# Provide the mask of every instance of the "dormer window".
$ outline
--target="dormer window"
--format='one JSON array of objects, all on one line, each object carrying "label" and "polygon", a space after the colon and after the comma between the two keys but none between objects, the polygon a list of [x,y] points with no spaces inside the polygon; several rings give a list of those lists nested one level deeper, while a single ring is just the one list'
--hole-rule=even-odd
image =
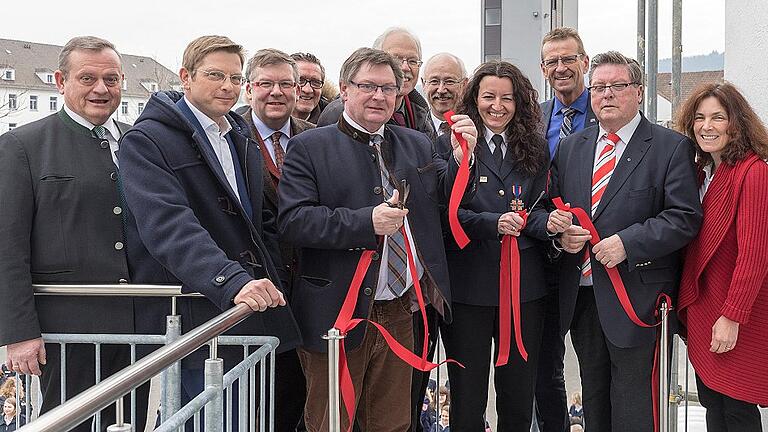
[{"label": "dormer window", "polygon": [[13,69],[5,69],[2,73],[2,79],[4,80],[11,81],[15,80],[15,70]]},{"label": "dormer window", "polygon": [[47,74],[46,77],[46,82],[50,84],[53,84],[54,82],[54,75],[52,74]]},{"label": "dormer window", "polygon": [[159,86],[157,82],[149,80],[142,80],[141,83],[144,88],[148,91],[152,93],[156,92],[159,90]]}]

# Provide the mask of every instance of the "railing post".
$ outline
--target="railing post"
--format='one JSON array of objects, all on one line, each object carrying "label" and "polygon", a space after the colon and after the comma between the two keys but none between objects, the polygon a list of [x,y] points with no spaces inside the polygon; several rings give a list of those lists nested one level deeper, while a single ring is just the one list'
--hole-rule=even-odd
[{"label": "railing post", "polygon": [[223,360],[218,358],[210,358],[205,361],[205,385],[206,389],[211,387],[215,388],[215,397],[204,407],[204,423],[206,432],[222,432],[224,419],[223,377],[224,373],[223,368]]},{"label": "railing post", "polygon": [[669,432],[669,387],[668,374],[669,340],[668,329],[669,325],[668,320],[669,306],[665,300],[662,300],[660,307],[661,325],[661,333],[659,343],[659,396],[658,400],[659,406],[659,432]]},{"label": "railing post", "polygon": [[124,423],[124,403],[123,396],[122,396],[115,400],[116,419],[116,423],[107,427],[107,432],[131,432],[131,423]]},{"label": "railing post", "polygon": [[328,341],[328,380],[329,410],[329,432],[340,432],[341,428],[340,422],[339,367],[339,354],[340,340],[346,337],[338,329],[333,328],[328,331],[328,334],[322,337]]},{"label": "railing post", "polygon": [[[161,405],[161,419],[166,420],[180,409],[181,405],[181,362],[177,361],[166,370],[163,374],[163,399]],[[166,316],[166,344],[174,343],[181,335],[181,319],[180,315],[176,315],[175,304],[175,297],[174,299],[174,307],[172,307],[172,315]]]}]

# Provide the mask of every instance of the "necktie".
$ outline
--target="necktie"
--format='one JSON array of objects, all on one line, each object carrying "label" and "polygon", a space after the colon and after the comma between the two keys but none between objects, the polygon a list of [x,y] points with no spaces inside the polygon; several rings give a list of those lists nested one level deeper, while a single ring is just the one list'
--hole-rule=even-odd
[{"label": "necktie", "polygon": [[[591,214],[594,215],[598,207],[612,175],[616,164],[616,158],[615,149],[616,145],[620,140],[619,136],[613,133],[609,133],[604,137],[609,141],[605,146],[598,157],[598,160],[594,168],[593,172],[591,194]],[[591,264],[588,250],[582,268],[582,275],[588,278],[591,274]]]},{"label": "necktie", "polygon": [[503,162],[504,156],[502,149],[503,138],[500,134],[496,134],[492,136],[492,141],[495,146],[492,155],[496,163],[498,168],[501,168]]},{"label": "necktie", "polygon": [[560,129],[559,134],[560,139],[564,138],[571,134],[573,129],[573,119],[577,111],[573,107],[569,107],[562,110],[563,118]]},{"label": "necktie", "polygon": [[441,122],[438,131],[440,136],[441,135],[446,134],[451,132],[451,129],[447,122],[443,121],[445,122]]},{"label": "necktie", "polygon": [[397,125],[402,126],[406,126],[406,122],[405,117],[401,112],[395,111],[392,116],[392,117],[397,124]]},{"label": "necktie", "polygon": [[[405,239],[401,231],[399,230],[393,234],[386,237],[387,244],[389,252],[387,258],[387,288],[395,297],[399,297],[406,291],[407,257],[405,246]],[[389,174],[383,163],[381,155],[381,145],[384,138],[380,135],[375,134],[371,136],[371,140],[378,153],[379,166],[381,175],[381,181],[387,197],[392,196],[394,189],[389,179]]]},{"label": "necktie", "polygon": [[282,134],[280,131],[275,131],[270,137],[273,145],[275,158],[275,164],[277,168],[279,173],[282,174],[282,169],[285,157],[285,153],[280,141]]}]

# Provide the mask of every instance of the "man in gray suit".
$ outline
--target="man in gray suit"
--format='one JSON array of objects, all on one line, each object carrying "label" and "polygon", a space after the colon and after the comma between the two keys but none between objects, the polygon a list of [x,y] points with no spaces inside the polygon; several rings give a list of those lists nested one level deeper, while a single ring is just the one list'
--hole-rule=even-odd
[{"label": "man in gray suit", "polygon": [[[0,295],[0,345],[7,345],[7,365],[17,373],[41,375],[44,413],[60,402],[60,357],[58,345],[45,345],[41,333],[134,333],[134,308],[132,299],[87,297],[34,297],[32,284],[49,283],[89,284],[98,283],[128,283],[129,274],[124,247],[122,216],[123,210],[117,183],[118,141],[128,127],[109,118],[120,104],[123,77],[120,55],[109,41],[93,37],[75,37],[62,48],[55,77],[58,90],[64,97],[64,106],[59,112],[0,136]],[[65,357],[68,363],[66,397],[70,398],[94,384],[94,350],[92,346],[68,345]],[[129,347],[101,346],[103,378],[130,364]],[[114,422],[114,409],[102,412],[103,428]],[[137,412],[146,412],[146,399],[139,396]],[[89,421],[74,430],[90,431]]]}]

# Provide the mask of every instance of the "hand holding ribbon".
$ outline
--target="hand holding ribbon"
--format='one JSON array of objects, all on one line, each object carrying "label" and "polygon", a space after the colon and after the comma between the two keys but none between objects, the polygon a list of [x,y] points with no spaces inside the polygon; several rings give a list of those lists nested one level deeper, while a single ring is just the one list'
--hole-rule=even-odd
[{"label": "hand holding ribbon", "polygon": [[[517,236],[507,234],[502,236],[499,285],[499,348],[497,360],[495,364],[496,368],[508,364],[511,342],[511,334],[512,322],[514,319],[515,338],[518,351],[525,362],[529,358],[523,342],[521,328],[520,283],[520,259]],[[518,236],[527,222],[528,214],[524,209],[515,213],[522,219],[522,226],[517,230]]]},{"label": "hand holding ribbon", "polygon": [[[469,178],[469,160],[474,149],[475,140],[470,133],[453,130],[455,113],[452,110],[445,113],[444,117],[446,121],[452,128],[453,134],[452,138],[453,154],[460,162],[459,169],[451,191],[449,202],[448,211],[449,225],[453,236],[459,248],[463,249],[470,241],[466,233],[458,220],[458,209],[467,186]],[[472,141],[471,147],[467,137]],[[461,155],[460,159],[457,155],[457,151]]]}]

